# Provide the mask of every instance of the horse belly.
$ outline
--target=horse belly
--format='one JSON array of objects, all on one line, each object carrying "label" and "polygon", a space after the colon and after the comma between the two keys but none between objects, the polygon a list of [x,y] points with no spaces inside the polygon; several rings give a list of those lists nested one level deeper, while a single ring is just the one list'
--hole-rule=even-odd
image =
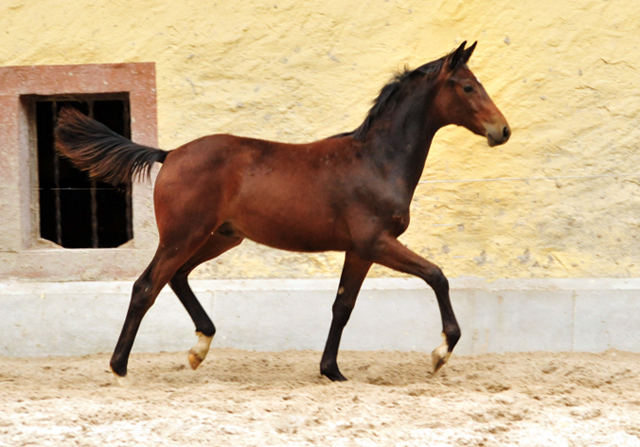
[{"label": "horse belly", "polygon": [[276,212],[267,213],[263,212],[248,212],[238,219],[234,219],[234,224],[245,237],[258,243],[279,249],[303,252],[314,252],[334,250],[346,250],[348,246],[348,237],[335,217],[329,212],[324,212],[320,209],[311,207],[301,210],[299,206],[292,204],[285,209],[281,209]]}]

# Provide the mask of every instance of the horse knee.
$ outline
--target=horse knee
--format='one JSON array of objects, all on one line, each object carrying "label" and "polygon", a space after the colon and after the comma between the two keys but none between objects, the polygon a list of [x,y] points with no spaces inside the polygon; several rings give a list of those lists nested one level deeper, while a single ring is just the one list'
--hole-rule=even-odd
[{"label": "horse knee", "polygon": [[435,290],[449,291],[449,284],[447,278],[439,267],[433,266],[427,273],[425,276],[425,281]]}]

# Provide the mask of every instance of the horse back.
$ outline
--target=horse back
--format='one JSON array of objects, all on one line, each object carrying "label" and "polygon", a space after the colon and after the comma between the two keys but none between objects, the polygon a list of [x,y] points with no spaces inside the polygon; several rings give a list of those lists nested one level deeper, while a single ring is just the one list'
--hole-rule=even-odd
[{"label": "horse back", "polygon": [[348,138],[327,139],[307,144],[290,144],[221,134],[201,138],[170,152],[156,181],[155,202],[159,226],[163,220],[174,220],[179,217],[169,209],[180,209],[180,216],[191,215],[191,219],[203,219],[201,215],[215,213],[216,226],[224,223],[238,235],[272,247],[297,251],[345,250],[349,248],[349,231],[345,208],[352,202],[353,186],[365,170],[361,158]]}]

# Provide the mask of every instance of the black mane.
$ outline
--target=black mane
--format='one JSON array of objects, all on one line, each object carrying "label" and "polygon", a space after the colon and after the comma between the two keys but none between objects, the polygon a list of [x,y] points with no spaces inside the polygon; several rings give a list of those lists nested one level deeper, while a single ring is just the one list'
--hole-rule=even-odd
[{"label": "black mane", "polygon": [[363,140],[375,121],[381,114],[393,101],[403,86],[418,76],[425,76],[428,78],[439,72],[443,63],[447,56],[441,58],[423,65],[413,70],[406,68],[401,72],[394,75],[393,79],[381,89],[380,93],[375,100],[364,121],[359,127],[350,132],[346,132],[335,135],[329,138],[337,138],[351,136],[356,140]]}]

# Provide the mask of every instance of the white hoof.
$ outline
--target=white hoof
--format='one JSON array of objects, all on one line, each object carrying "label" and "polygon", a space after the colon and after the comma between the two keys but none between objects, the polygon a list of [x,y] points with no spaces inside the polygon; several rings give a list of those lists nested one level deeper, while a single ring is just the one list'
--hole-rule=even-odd
[{"label": "white hoof", "polygon": [[196,370],[199,366],[205,359],[209,351],[213,336],[206,336],[200,332],[196,332],[198,338],[198,342],[194,347],[190,349],[188,357],[189,363],[192,369]]},{"label": "white hoof", "polygon": [[446,340],[446,337],[443,333],[444,343],[433,351],[431,355],[432,367],[432,373],[436,373],[450,358],[451,354],[448,349],[448,344]]}]

